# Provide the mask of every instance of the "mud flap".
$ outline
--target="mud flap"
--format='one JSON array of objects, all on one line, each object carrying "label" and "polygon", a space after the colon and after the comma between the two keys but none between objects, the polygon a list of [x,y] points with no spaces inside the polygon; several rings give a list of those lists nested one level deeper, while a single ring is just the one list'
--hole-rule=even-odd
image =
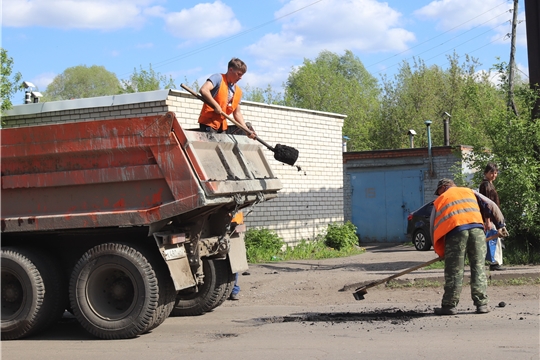
[{"label": "mud flap", "polygon": [[196,282],[191,269],[184,245],[181,243],[175,243],[175,240],[170,240],[177,237],[182,238],[183,234],[172,235],[168,233],[153,233],[154,237],[159,248],[161,254],[169,269],[170,275],[173,281],[176,291],[195,286]]},{"label": "mud flap", "polygon": [[168,260],[166,262],[169,269],[172,280],[173,280],[176,291],[177,291],[197,285],[196,284],[194,277],[191,271],[187,257],[178,259]]},{"label": "mud flap", "polygon": [[244,232],[236,233],[230,237],[230,250],[228,255],[232,272],[233,274],[245,271],[247,271],[249,267],[248,266],[244,236]]}]

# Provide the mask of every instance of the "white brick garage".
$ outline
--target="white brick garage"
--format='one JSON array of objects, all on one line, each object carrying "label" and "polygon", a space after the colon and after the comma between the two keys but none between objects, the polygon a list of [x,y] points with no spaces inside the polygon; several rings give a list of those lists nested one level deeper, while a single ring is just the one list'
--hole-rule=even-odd
[{"label": "white brick garage", "polygon": [[[294,167],[280,163],[273,158],[273,153],[269,150],[264,150],[273,170],[283,183],[283,188],[277,199],[261,204],[246,218],[247,227],[264,227],[274,230],[287,242],[293,244],[303,239],[312,239],[325,228],[329,222],[343,222],[343,178],[342,137],[343,115],[334,114],[248,102],[243,102],[242,109],[245,120],[251,122],[261,139],[274,147],[277,143],[290,146],[299,150],[299,158]],[[14,127],[78,121],[84,121],[160,114],[169,111],[174,111],[182,125],[188,128],[198,127],[197,120],[202,103],[183,91],[171,90],[160,90],[150,92],[53,102],[19,105],[7,112],[3,117],[4,127]]]}]

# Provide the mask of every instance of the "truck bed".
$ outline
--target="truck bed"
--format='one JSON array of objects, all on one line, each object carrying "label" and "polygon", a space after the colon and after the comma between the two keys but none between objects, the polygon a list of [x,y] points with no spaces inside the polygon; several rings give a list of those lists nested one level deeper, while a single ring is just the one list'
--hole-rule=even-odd
[{"label": "truck bed", "polygon": [[276,197],[282,183],[272,173],[261,146],[245,136],[206,133],[182,128],[174,113],[169,112],[164,115],[13,128],[1,130],[1,150],[2,208],[1,233],[150,225],[181,215],[232,202],[240,196],[245,203]]}]

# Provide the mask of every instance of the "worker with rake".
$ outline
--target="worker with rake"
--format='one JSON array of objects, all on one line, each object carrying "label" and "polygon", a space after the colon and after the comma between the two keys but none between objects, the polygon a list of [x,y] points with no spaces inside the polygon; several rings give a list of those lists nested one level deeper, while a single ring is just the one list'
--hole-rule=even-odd
[{"label": "worker with rake", "polygon": [[434,202],[434,207],[430,218],[431,232],[435,252],[446,260],[444,272],[445,279],[444,292],[441,307],[434,310],[436,315],[457,315],[457,307],[462,289],[464,269],[465,253],[469,258],[471,276],[471,295],[478,314],[488,313],[487,278],[485,272],[486,242],[484,231],[484,218],[490,218],[502,236],[507,236],[503,215],[497,205],[488,198],[473,190],[463,187],[457,187],[451,179],[441,179],[438,183],[435,195],[439,196]]}]

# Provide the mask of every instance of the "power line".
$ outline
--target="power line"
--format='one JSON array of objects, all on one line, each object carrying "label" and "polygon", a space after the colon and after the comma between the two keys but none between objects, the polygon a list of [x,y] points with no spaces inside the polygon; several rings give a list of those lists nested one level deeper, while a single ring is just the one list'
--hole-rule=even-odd
[{"label": "power line", "polygon": [[[434,37],[424,41],[416,45],[391,56],[387,58],[366,66],[366,69],[397,56],[420,46],[440,37],[447,33],[448,33],[468,23],[477,18],[506,3],[504,2],[490,9],[485,12],[474,17],[446,31]],[[484,22],[462,33],[447,41],[447,42],[465,34],[475,29],[508,12],[510,10],[507,10]],[[441,45],[440,43],[437,47]]]},{"label": "power line", "polygon": [[[450,49],[444,51],[426,60],[430,60],[456,49],[456,48],[465,44],[501,26],[505,24],[507,22],[500,24],[496,27],[495,28],[491,28],[488,30],[455,46]],[[504,39],[506,35],[505,35],[499,39],[496,39],[486,44],[481,47],[471,51],[471,53],[477,51],[477,50],[493,43],[496,41]],[[408,60],[417,56],[433,50],[435,47],[430,49],[429,49],[414,56],[405,59],[403,60]],[[396,63],[389,66],[382,70],[375,73],[376,74],[378,74],[382,72],[387,70],[387,69],[398,65],[400,63]],[[440,46],[445,43],[443,43],[437,46],[437,47]],[[449,41],[454,39],[454,38],[449,40]]]}]

